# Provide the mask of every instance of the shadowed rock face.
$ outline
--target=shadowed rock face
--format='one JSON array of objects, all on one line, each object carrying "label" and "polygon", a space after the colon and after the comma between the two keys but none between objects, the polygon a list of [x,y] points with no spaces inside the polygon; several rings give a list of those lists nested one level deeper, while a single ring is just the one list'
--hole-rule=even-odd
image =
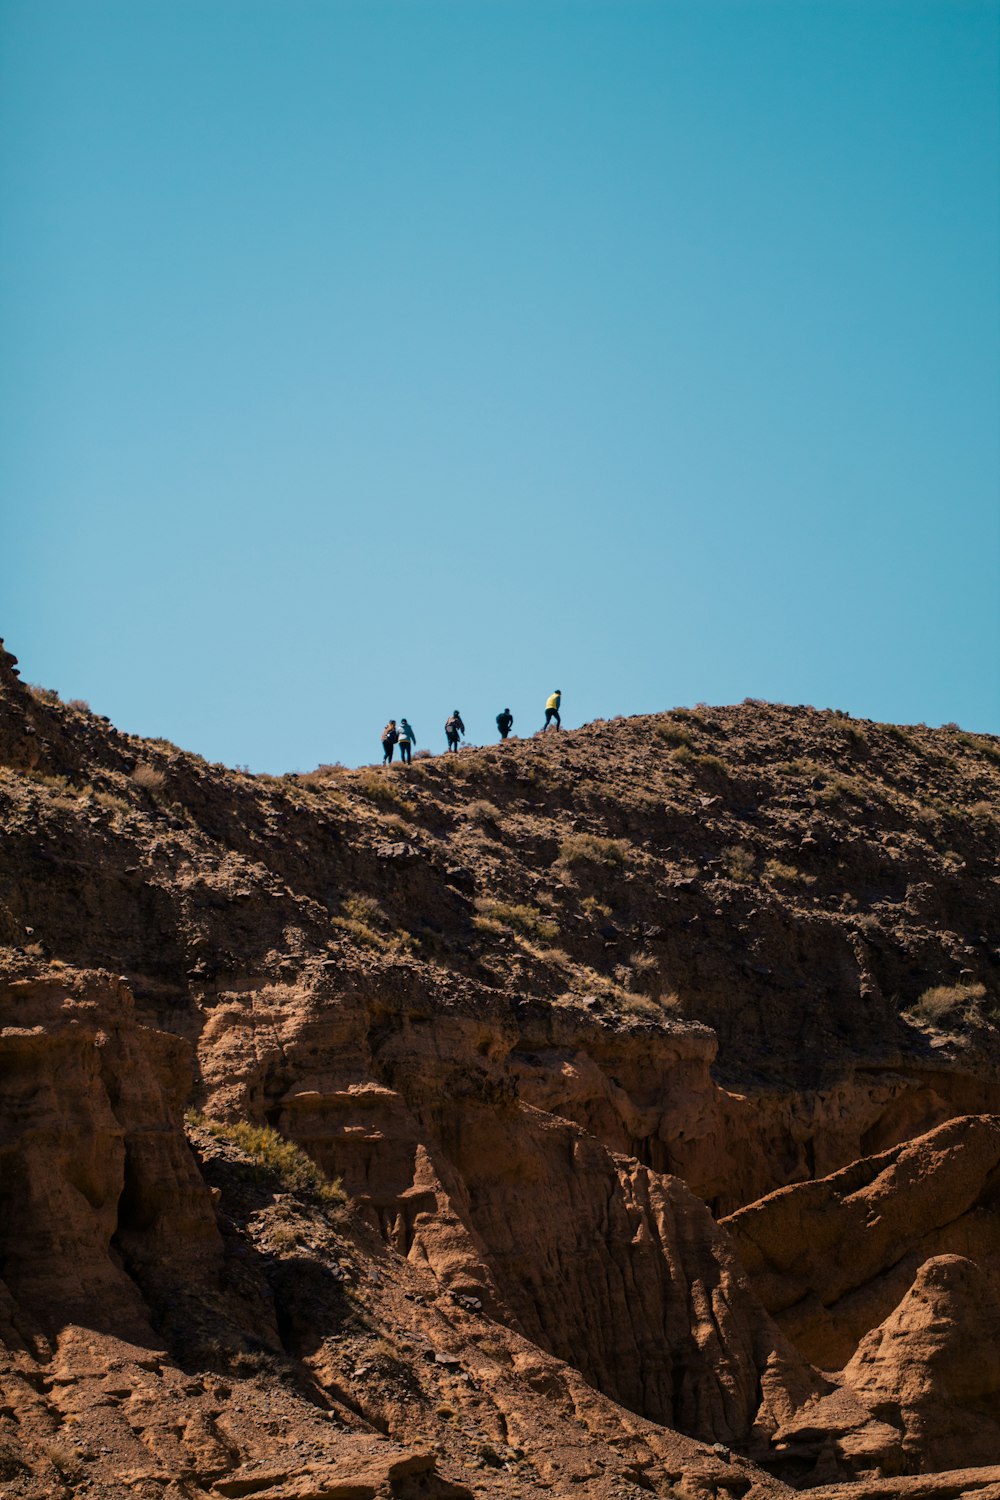
[{"label": "shadowed rock face", "polygon": [[[960,1463],[1000,1463],[991,1357],[998,1279],[995,1196],[999,1170],[994,848],[1000,777],[995,742],[952,732],[898,731],[808,711],[755,705],[625,721],[380,773],[330,771],[281,780],[229,772],[31,693],[0,653],[0,1082],[5,1124],[0,1146],[0,1325],[8,1406],[0,1415],[0,1477],[22,1496],[67,1494],[86,1478],[141,1496],[292,1495],[776,1494],[790,1484],[872,1484]],[[346,1187],[350,1207],[317,1199],[232,1128],[240,1120],[274,1127]]]}]

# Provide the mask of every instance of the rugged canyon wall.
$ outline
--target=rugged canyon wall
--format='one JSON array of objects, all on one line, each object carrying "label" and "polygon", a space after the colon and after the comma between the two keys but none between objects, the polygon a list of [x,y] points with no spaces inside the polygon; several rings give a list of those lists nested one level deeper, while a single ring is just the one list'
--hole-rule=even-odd
[{"label": "rugged canyon wall", "polygon": [[[754,704],[622,721],[392,769],[269,778],[224,770],[23,686],[8,654],[0,658],[0,898],[4,1128],[0,1243],[7,1406],[0,1418],[0,1466],[13,1493],[202,1494],[779,1494],[788,1486],[866,1485],[978,1465],[963,1494],[1000,1481],[991,1342],[998,1283],[997,882],[1000,751],[989,737],[863,724],[836,715]],[[343,1184],[344,1203],[288,1179],[275,1141]]]}]

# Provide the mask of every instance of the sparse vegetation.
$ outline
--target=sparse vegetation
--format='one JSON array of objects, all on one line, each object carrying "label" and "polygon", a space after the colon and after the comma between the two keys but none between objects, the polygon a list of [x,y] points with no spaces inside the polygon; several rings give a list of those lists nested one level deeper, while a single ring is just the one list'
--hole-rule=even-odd
[{"label": "sparse vegetation", "polygon": [[672,718],[677,721],[694,724],[700,727],[705,727],[705,722],[702,714],[692,709],[681,707],[672,710]]},{"label": "sparse vegetation", "polygon": [[39,701],[48,705],[57,705],[61,703],[61,697],[57,690],[51,688],[47,688],[36,684],[26,684],[31,694]]},{"label": "sparse vegetation", "polygon": [[722,851],[722,861],[725,869],[730,878],[738,882],[745,883],[752,881],[756,863],[756,858],[753,852],[744,846],[732,846]]},{"label": "sparse vegetation", "polygon": [[354,782],[355,789],[370,800],[383,807],[411,814],[416,810],[414,805],[407,797],[395,778],[395,773],[386,768],[381,771],[371,770],[359,773]]},{"label": "sparse vegetation", "polygon": [[656,726],[656,735],[667,745],[673,747],[690,747],[694,741],[690,732],[682,725],[664,721]]},{"label": "sparse vegetation", "polygon": [[987,996],[985,986],[980,983],[933,987],[923,992],[907,1013],[920,1024],[938,1027],[949,1021],[961,1021],[971,1010],[979,1008],[979,1003]]},{"label": "sparse vegetation", "polygon": [[494,804],[485,799],[479,799],[469,804],[466,811],[470,820],[482,826],[491,827],[497,827],[501,814]]},{"label": "sparse vegetation", "polygon": [[592,895],[586,895],[580,903],[581,909],[595,921],[608,921],[612,915],[612,908]]},{"label": "sparse vegetation", "polygon": [[509,930],[538,941],[550,943],[558,937],[559,926],[530,905],[507,903],[489,898],[480,898],[476,900],[477,914],[473,919],[475,926],[482,931]]},{"label": "sparse vegetation", "polygon": [[815,876],[805,874],[796,867],[774,858],[766,861],[763,872],[766,880],[773,884],[796,884],[811,885],[815,883]]},{"label": "sparse vegetation", "polygon": [[996,765],[1000,765],[1000,738],[992,736],[961,733],[958,737],[959,742],[967,748],[984,756]]},{"label": "sparse vegetation", "polygon": [[300,775],[299,780],[300,784],[316,789],[332,790],[331,784],[340,776],[347,774],[347,769],[340,762],[319,765],[315,770]]},{"label": "sparse vegetation", "polygon": [[825,779],[824,785],[816,791],[818,800],[827,804],[836,802],[846,798],[861,801],[865,801],[865,791],[854,778],[837,773],[828,771],[824,773]]},{"label": "sparse vegetation", "polygon": [[340,1204],[346,1200],[339,1180],[329,1180],[303,1150],[271,1127],[247,1121],[220,1122],[192,1112],[186,1116],[189,1124],[202,1128],[218,1139],[231,1143],[250,1157],[257,1169],[257,1180],[264,1186],[300,1194],[326,1205]]},{"label": "sparse vegetation", "polygon": [[102,789],[97,789],[92,792],[93,800],[103,807],[110,811],[125,813],[129,811],[129,805],[127,801],[113,793]]},{"label": "sparse vegetation", "polygon": [[50,1441],[44,1447],[45,1455],[64,1480],[71,1481],[79,1479],[83,1474],[82,1455],[78,1449],[64,1442]]},{"label": "sparse vegetation", "polygon": [[622,841],[585,833],[574,833],[561,840],[559,858],[561,863],[568,867],[580,864],[590,864],[610,866],[621,866],[626,862],[627,847]]},{"label": "sparse vegetation", "polygon": [[695,755],[692,759],[692,764],[702,771],[713,772],[723,775],[727,774],[727,768],[723,759],[713,753]]},{"label": "sparse vegetation", "polygon": [[28,770],[23,773],[27,779],[54,792],[63,793],[70,791],[77,792],[66,776],[42,772],[37,770]]},{"label": "sparse vegetation", "polygon": [[166,777],[164,772],[147,762],[140,762],[132,772],[131,779],[134,785],[150,794],[155,800],[164,790],[166,783]]},{"label": "sparse vegetation", "polygon": [[330,918],[334,927],[359,941],[384,953],[400,953],[413,950],[414,940],[408,932],[393,928],[390,918],[377,900],[360,892],[347,898],[342,902],[342,912]]}]

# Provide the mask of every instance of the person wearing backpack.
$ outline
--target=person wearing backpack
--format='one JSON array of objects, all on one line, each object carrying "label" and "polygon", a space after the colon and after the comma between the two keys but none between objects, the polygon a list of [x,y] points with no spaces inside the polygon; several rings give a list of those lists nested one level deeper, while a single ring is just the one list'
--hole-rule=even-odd
[{"label": "person wearing backpack", "polygon": [[513,717],[509,708],[505,708],[496,718],[497,727],[502,741],[506,740],[510,732],[513,722]]},{"label": "person wearing backpack", "polygon": [[394,747],[399,738],[395,720],[391,719],[384,728],[381,742],[384,754],[383,765],[392,763]]},{"label": "person wearing backpack", "polygon": [[459,712],[455,710],[445,723],[445,728],[448,750],[457,752],[460,735],[465,734],[465,727]]},{"label": "person wearing backpack", "polygon": [[411,753],[412,747],[415,743],[415,735],[408,721],[405,717],[401,719],[398,731],[398,743],[402,762],[408,766],[411,762]]},{"label": "person wearing backpack", "polygon": [[557,729],[561,729],[561,721],[559,712],[561,701],[561,690],[555,690],[547,700],[545,708],[545,723],[543,727],[543,731],[549,727],[551,721],[554,720]]}]

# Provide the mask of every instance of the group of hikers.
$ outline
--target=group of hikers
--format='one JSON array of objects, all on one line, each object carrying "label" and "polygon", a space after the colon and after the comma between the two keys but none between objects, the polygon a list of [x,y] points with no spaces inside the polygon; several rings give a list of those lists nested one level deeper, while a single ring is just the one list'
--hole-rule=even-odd
[{"label": "group of hikers", "polygon": [[[391,718],[382,733],[383,764],[389,764],[393,761],[394,750],[398,747],[403,764],[411,764],[412,749],[416,743],[414,731],[408,720],[404,717],[398,722]],[[460,741],[466,734],[465,725],[457,708],[447,719],[444,726],[448,751],[457,752]],[[561,728],[560,708],[561,700],[561,691],[557,689],[547,699],[545,707],[545,722],[541,729],[548,729],[553,721],[557,729]],[[506,741],[511,731],[514,721],[509,707],[503,709],[495,718],[501,741]]]}]

